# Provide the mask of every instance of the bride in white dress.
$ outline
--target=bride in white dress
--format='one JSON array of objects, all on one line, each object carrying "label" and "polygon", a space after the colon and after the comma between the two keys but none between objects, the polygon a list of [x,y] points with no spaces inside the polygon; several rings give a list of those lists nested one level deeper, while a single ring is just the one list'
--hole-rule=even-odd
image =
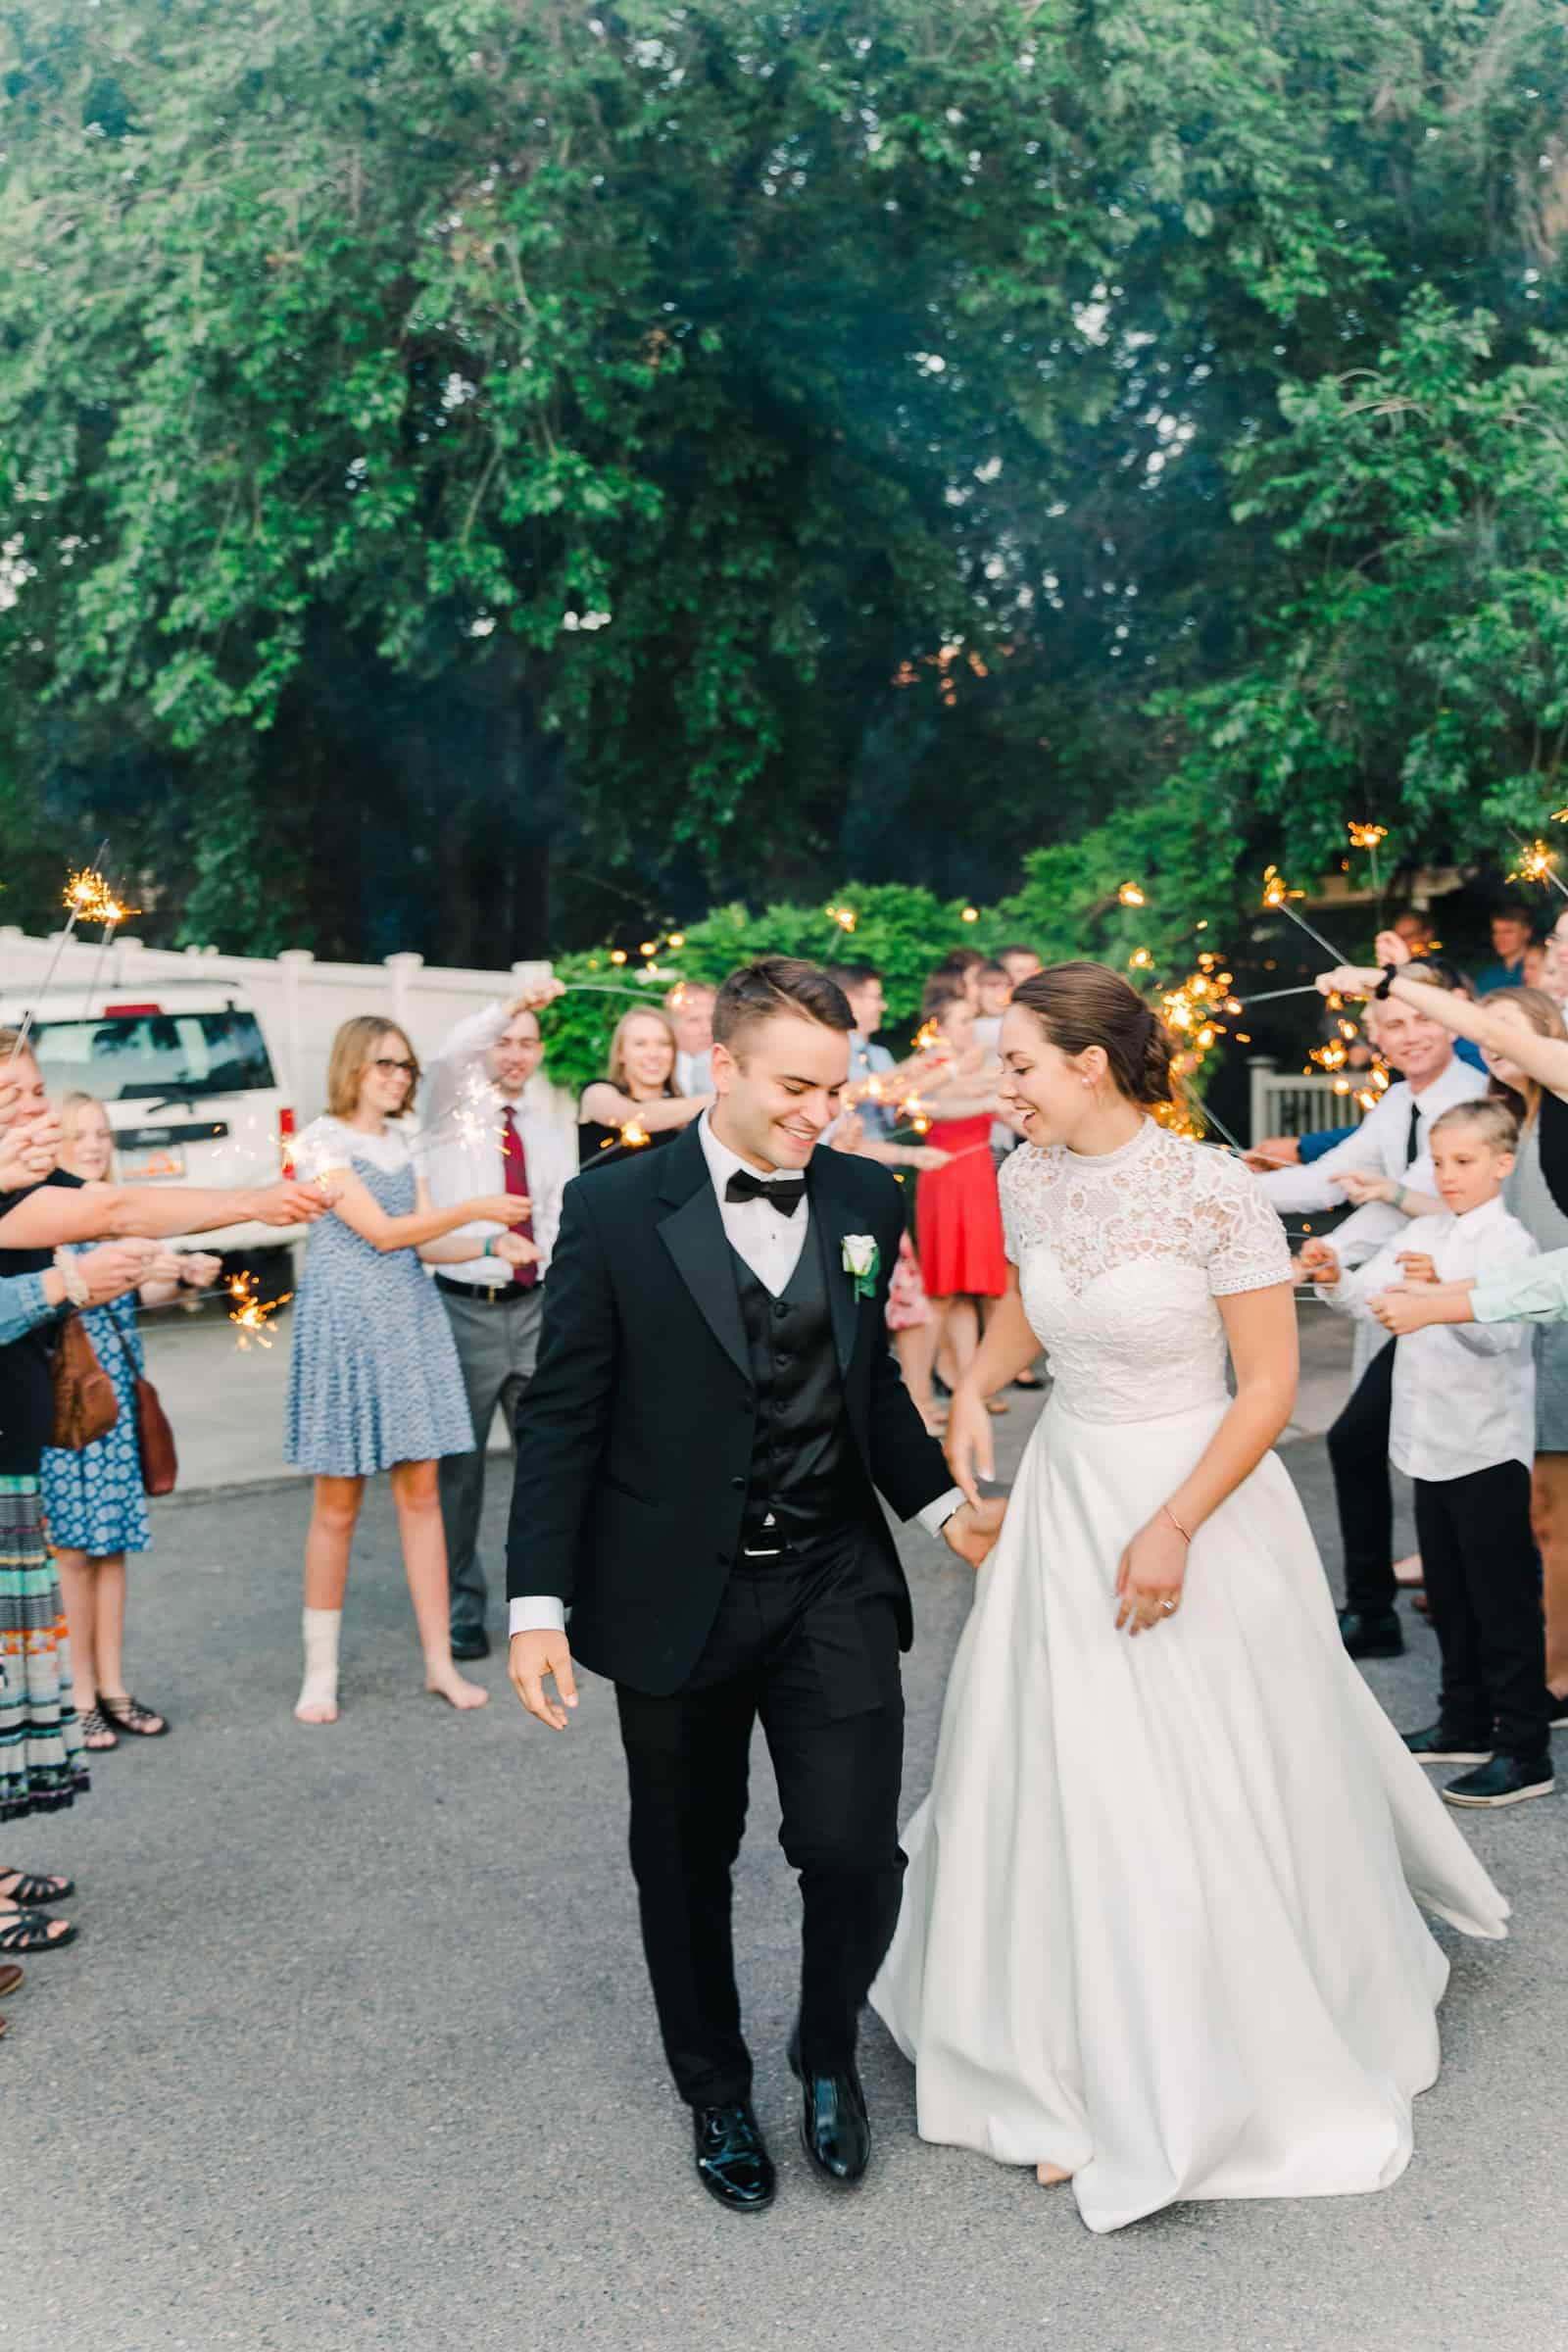
[{"label": "bride in white dress", "polygon": [[1118,974],[1076,962],[1025,981],[1004,1021],[1004,1090],[1030,1142],[1004,1164],[1002,1181],[1012,1282],[951,1414],[949,1447],[961,1482],[991,1453],[984,1400],[1046,1347],[1054,1378],[951,1672],[932,1790],[903,1838],[909,1860],[900,1923],[870,1999],[916,2069],[919,2133],[1071,2181],[1085,2223],[1107,2231],[1177,2200],[1363,2192],[1393,2183],[1411,2156],[1411,2100],[1439,2072],[1436,2009],[1449,1971],[1416,1902],[1473,1936],[1502,1936],[1508,1908],[1343,1649],[1322,1566],[1294,1486],[1271,1449],[1295,1403],[1297,1342],[1288,1248],[1276,1216],[1238,1161],[1162,1130],[1145,1107],[1169,1099],[1170,1036]]}]

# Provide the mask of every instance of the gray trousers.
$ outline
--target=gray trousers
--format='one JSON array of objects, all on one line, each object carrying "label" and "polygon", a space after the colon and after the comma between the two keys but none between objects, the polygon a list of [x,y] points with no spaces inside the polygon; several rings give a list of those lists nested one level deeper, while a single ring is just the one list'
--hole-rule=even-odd
[{"label": "gray trousers", "polygon": [[451,1627],[454,1635],[484,1630],[488,1589],[477,1549],[485,1483],[486,1446],[497,1406],[503,1409],[509,1434],[513,1431],[518,1401],[535,1368],[542,1313],[543,1285],[494,1304],[477,1298],[471,1301],[441,1291],[457,1348],[476,1443],[472,1453],[440,1457],[439,1493],[447,1545]]}]

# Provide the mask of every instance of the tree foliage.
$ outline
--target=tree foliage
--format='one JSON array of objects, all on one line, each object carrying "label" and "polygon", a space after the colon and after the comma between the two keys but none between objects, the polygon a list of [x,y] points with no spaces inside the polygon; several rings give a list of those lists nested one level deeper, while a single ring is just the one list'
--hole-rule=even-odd
[{"label": "tree foliage", "polygon": [[1035,936],[1066,939],[1128,865],[1166,876],[1165,901],[1219,906],[1268,857],[1321,863],[1354,815],[1391,824],[1391,857],[1460,859],[1497,850],[1502,814],[1536,829],[1562,757],[1563,294],[1557,253],[1568,207],[1568,29],[1549,0],[970,0],[782,5],[780,0],[444,0],[403,13],[369,1],[15,0],[0,19],[6,167],[0,194],[0,754],[48,834],[111,836],[156,929],[198,939],[494,963],[733,903],[813,905],[845,870],[1018,907]]}]

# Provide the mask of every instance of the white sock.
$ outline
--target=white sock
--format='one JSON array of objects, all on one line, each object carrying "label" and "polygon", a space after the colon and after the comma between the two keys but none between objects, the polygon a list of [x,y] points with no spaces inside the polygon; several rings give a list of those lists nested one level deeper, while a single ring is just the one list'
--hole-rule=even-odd
[{"label": "white sock", "polygon": [[342,1611],[306,1607],[303,1611],[303,1634],[305,1657],[305,1675],[295,1714],[307,1707],[336,1705],[338,1690],[338,1654]]}]

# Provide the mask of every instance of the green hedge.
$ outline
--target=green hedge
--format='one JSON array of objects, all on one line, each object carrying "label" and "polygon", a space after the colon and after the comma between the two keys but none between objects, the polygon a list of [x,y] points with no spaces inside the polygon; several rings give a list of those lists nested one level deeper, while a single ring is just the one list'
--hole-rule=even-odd
[{"label": "green hedge", "polygon": [[[964,920],[964,901],[942,902],[930,890],[894,885],[862,886],[851,883],[830,903],[856,917],[852,932],[820,906],[774,905],[756,914],[738,903],[715,910],[681,934],[679,950],[661,941],[651,977],[637,945],[561,957],[554,967],[570,992],[547,1017],[547,1072],[554,1082],[574,1092],[605,1072],[611,1036],[618,1018],[641,998],[659,1004],[677,977],[720,981],[737,966],[768,953],[803,956],[824,963],[864,961],[883,973],[890,1011],[884,1039],[897,1053],[906,1050],[918,1025],[921,989],[932,968],[956,946],[970,945],[990,953],[1015,936],[1000,910],[973,909],[974,919]],[[611,959],[617,951],[628,958],[618,965]],[[612,986],[625,994],[602,993]]]}]

